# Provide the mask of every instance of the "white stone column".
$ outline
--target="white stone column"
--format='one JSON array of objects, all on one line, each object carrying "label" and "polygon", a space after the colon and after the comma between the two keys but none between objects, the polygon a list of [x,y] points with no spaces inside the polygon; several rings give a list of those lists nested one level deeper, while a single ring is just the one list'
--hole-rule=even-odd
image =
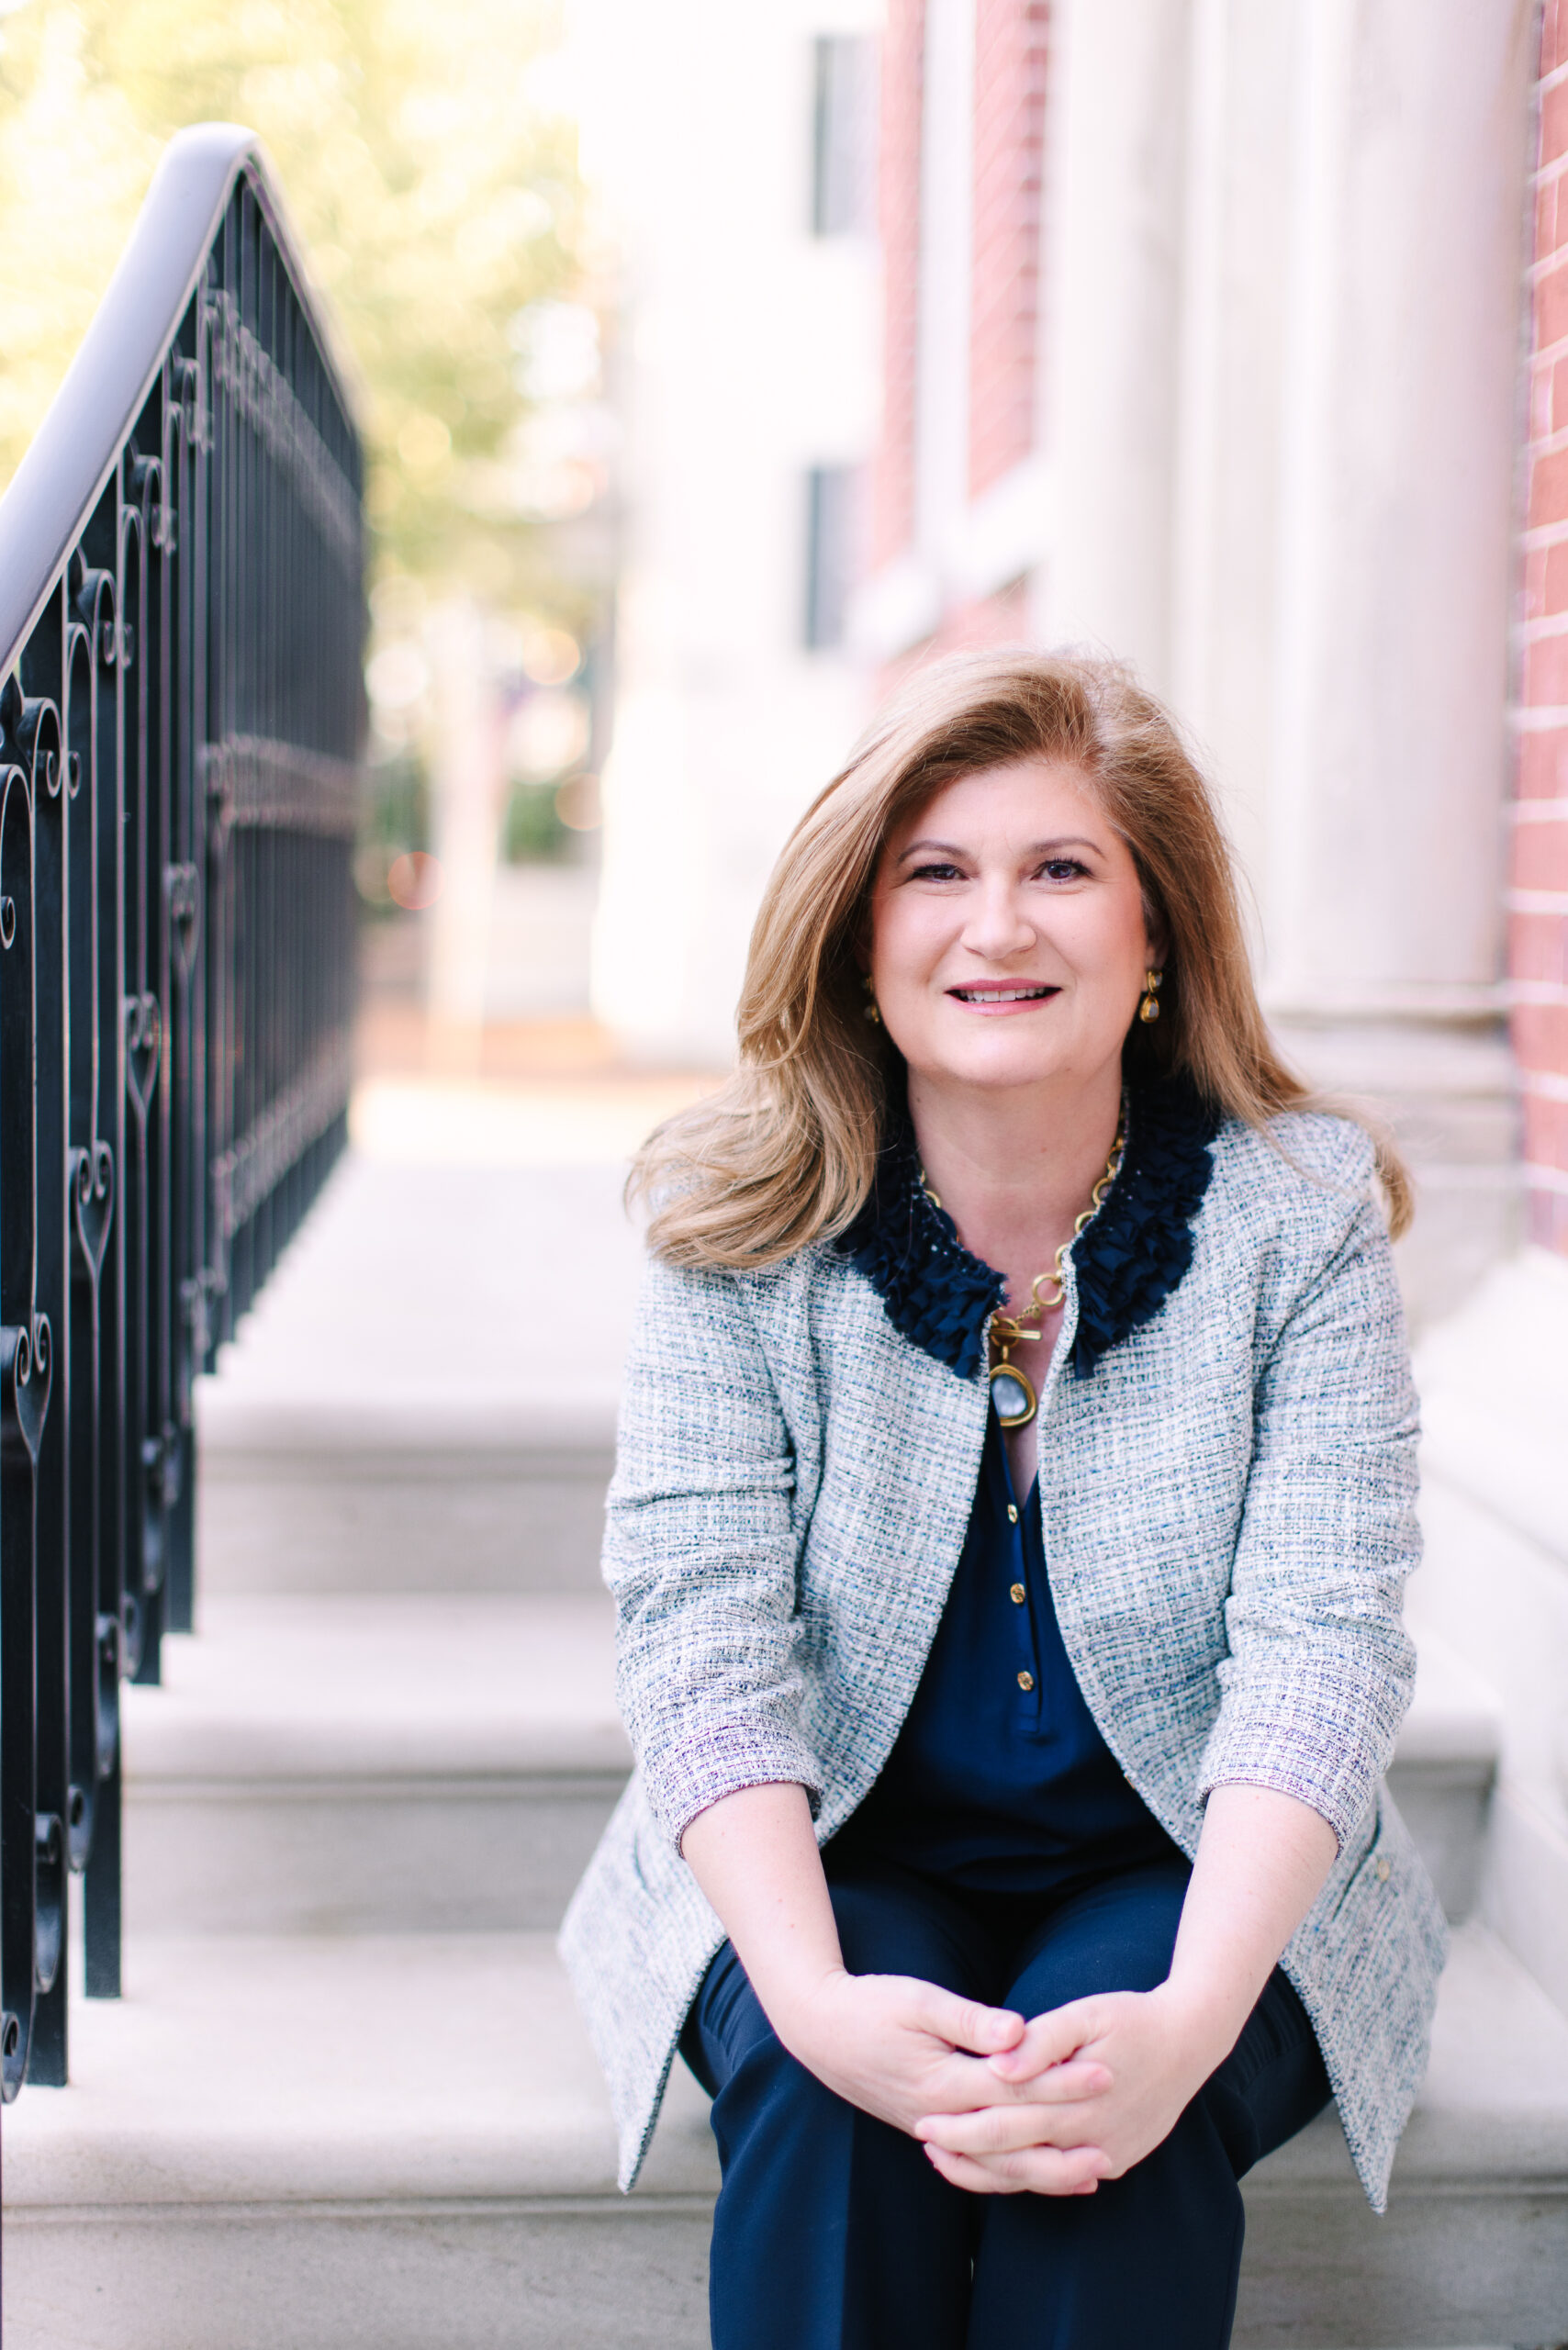
[{"label": "white stone column", "polygon": [[1526,8],[1477,8],[1468,0],[1316,0],[1298,9],[1282,428],[1273,712],[1261,894],[1267,1005],[1313,1073],[1382,1098],[1415,1161],[1424,1208],[1407,1254],[1407,1281],[1417,1310],[1439,1310],[1512,1238],[1515,1181],[1511,1069],[1500,1022],[1509,610],[1533,17]]},{"label": "white stone column", "polygon": [[1317,0],[1300,12],[1280,556],[1281,595],[1267,893],[1270,989],[1282,1010],[1372,1009],[1439,1017],[1490,1008],[1499,967],[1507,652],[1531,28],[1529,11],[1459,0]]},{"label": "white stone column", "polygon": [[1405,1267],[1414,1304],[1438,1303],[1508,1245],[1513,1179],[1511,1073],[1501,1026],[1502,811],[1507,788],[1506,690],[1532,26],[1529,10],[1447,0],[1195,0],[1076,3],[1070,8],[1054,126],[1059,182],[1051,315],[1056,551],[1038,599],[1044,633],[1100,636],[1171,699],[1215,776],[1253,899],[1254,943],[1266,1001],[1289,1050],[1316,1080],[1379,1100],[1417,1164],[1425,1206]]},{"label": "white stone column", "polygon": [[1176,357],[1179,341],[1188,5],[1185,0],[1067,0],[1054,12],[1047,120],[1042,431],[1049,459],[1052,554],[1035,578],[1034,627],[1044,642],[1094,642],[1132,661],[1157,691],[1170,688],[1172,518]]}]

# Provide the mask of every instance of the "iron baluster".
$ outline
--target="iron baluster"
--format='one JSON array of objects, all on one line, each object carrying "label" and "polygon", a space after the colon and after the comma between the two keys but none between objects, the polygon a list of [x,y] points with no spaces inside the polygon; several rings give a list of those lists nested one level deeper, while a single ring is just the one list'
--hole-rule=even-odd
[{"label": "iron baluster", "polygon": [[121,1676],[157,1679],[163,1636],[193,1622],[196,1389],[297,1225],[346,1137],[353,923],[350,859],[364,723],[362,461],[347,394],[249,136],[211,125],[174,140],[97,320],[0,509],[0,2072],[5,2092],[68,2076],[65,1951],[71,1873],[83,1872],[87,1993],[116,1997],[120,1985]]}]

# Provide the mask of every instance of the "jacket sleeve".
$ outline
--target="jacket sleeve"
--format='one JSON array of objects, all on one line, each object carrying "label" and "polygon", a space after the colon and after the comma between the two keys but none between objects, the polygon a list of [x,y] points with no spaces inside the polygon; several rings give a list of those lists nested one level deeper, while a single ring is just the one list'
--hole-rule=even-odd
[{"label": "jacket sleeve", "polygon": [[1217,1669],[1223,1700],[1200,1769],[1199,1794],[1233,1781],[1268,1786],[1299,1798],[1328,1821],[1342,1846],[1366,1811],[1387,1764],[1414,1686],[1415,1651],[1402,1624],[1403,1584],[1420,1557],[1416,1511],[1417,1415],[1390,1245],[1376,1204],[1364,1196],[1331,1253],[1296,1293],[1260,1369],[1256,1392],[1254,1450],[1227,1605],[1228,1655]]},{"label": "jacket sleeve", "polygon": [[754,1784],[801,1783],[817,1804],[821,1771],[801,1728],[794,1462],[783,1415],[739,1281],[726,1273],[674,1269],[652,1261],[644,1279],[624,1380],[614,1476],[609,1493],[603,1570],[617,1607],[617,1695],[655,1815],[677,1846],[691,1818],[726,1795]]}]

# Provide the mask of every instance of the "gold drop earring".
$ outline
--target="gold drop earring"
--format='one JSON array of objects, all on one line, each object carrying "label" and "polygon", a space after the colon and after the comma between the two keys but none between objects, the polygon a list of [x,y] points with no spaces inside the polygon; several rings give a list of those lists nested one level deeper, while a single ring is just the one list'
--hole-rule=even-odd
[{"label": "gold drop earring", "polygon": [[1163,969],[1147,968],[1145,978],[1145,991],[1139,1006],[1139,1019],[1146,1024],[1151,1024],[1159,1020],[1161,1012],[1157,993],[1162,984]]},{"label": "gold drop earring", "polygon": [[863,978],[863,988],[870,999],[864,1008],[864,1017],[874,1024],[881,1025],[881,1016],[873,993],[873,979],[869,973]]}]

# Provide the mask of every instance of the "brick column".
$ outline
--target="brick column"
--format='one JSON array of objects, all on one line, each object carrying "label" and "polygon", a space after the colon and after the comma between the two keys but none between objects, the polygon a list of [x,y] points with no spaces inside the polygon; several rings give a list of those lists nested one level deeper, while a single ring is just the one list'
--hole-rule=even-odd
[{"label": "brick column", "polygon": [[1540,123],[1536,188],[1523,641],[1509,913],[1513,1039],[1523,1094],[1528,1228],[1531,1239],[1568,1256],[1568,0],[1546,0],[1539,92]]},{"label": "brick column", "polygon": [[977,0],[969,422],[969,491],[978,498],[1030,453],[1036,438],[1043,133],[1046,95],[1047,11],[1043,0]]}]

